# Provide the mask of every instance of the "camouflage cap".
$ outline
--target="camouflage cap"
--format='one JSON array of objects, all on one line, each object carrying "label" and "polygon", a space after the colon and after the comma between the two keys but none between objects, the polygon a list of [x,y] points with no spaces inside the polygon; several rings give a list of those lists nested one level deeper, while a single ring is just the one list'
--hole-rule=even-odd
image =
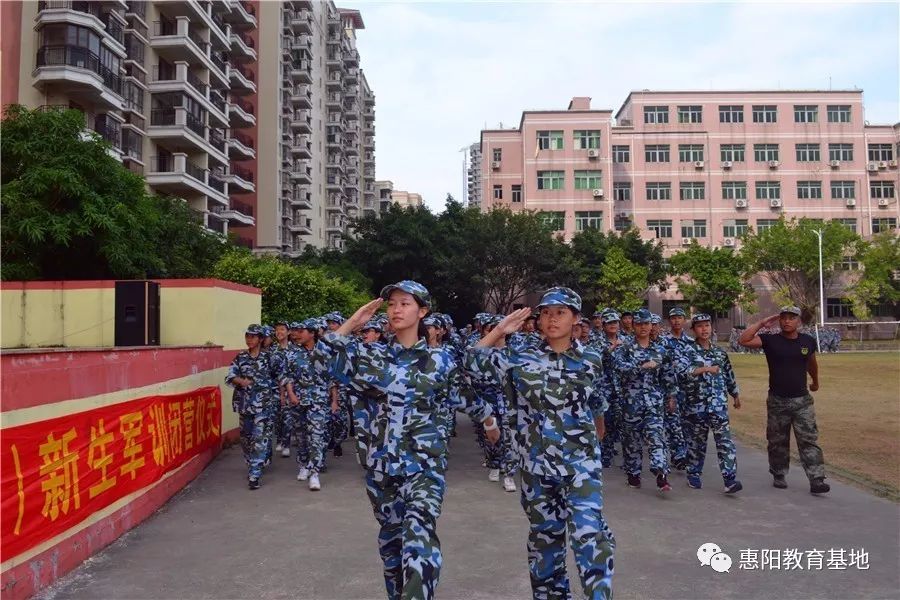
[{"label": "camouflage cap", "polygon": [[669,317],[677,316],[686,317],[687,315],[683,308],[679,306],[676,306],[671,309],[668,314]]},{"label": "camouflage cap", "polygon": [[702,322],[711,322],[711,315],[704,313],[697,313],[692,316],[691,319],[692,326],[696,324]]},{"label": "camouflage cap", "polygon": [[272,337],[274,334],[274,327],[268,325],[264,325],[261,327],[263,334],[261,334],[265,337]]},{"label": "camouflage cap", "polygon": [[441,313],[441,315],[445,323],[445,326],[452,327],[454,326],[454,322],[452,318],[449,314]]},{"label": "camouflage cap", "polygon": [[490,315],[488,320],[486,324],[493,325],[491,326],[496,326],[503,320],[504,316],[502,315]]},{"label": "camouflage cap", "polygon": [[397,283],[386,286],[381,290],[380,297],[384,300],[388,300],[392,291],[399,290],[411,294],[421,302],[428,308],[431,309],[431,296],[426,287],[416,281],[408,280],[404,280]]},{"label": "camouflage cap", "polygon": [[298,330],[303,328],[303,322],[301,321],[294,321],[289,324],[289,329],[294,330]]},{"label": "camouflage cap", "polygon": [[438,318],[434,314],[430,314],[422,319],[422,324],[428,327],[441,327],[440,322]]},{"label": "camouflage cap", "polygon": [[536,308],[559,305],[570,307],[577,312],[581,313],[581,297],[573,290],[566,287],[559,286],[548,289],[543,295],[540,302]]},{"label": "camouflage cap", "polygon": [[248,325],[245,331],[245,335],[253,335],[261,337],[264,336],[262,326],[256,324]]},{"label": "camouflage cap", "polygon": [[603,324],[611,323],[620,321],[620,315],[616,311],[612,310],[605,310],[601,315],[601,319]]},{"label": "camouflage cap", "polygon": [[789,305],[787,306],[782,306],[779,311],[779,314],[792,314],[797,316],[801,316],[801,309],[794,305]]},{"label": "camouflage cap", "polygon": [[318,326],[315,318],[309,318],[295,324],[299,326],[295,329],[303,330],[303,329],[314,332],[318,329]]},{"label": "camouflage cap", "polygon": [[652,314],[648,309],[642,308],[633,313],[633,323],[652,323]]},{"label": "camouflage cap", "polygon": [[591,319],[597,318],[601,318],[602,319],[604,314],[606,311],[605,309],[601,310],[598,309],[591,315]]},{"label": "camouflage cap", "polygon": [[283,319],[279,319],[275,321],[274,325],[275,327],[282,326],[288,327],[290,323],[286,320]]},{"label": "camouflage cap", "polygon": [[650,319],[651,324],[661,324],[662,320],[661,316],[655,313],[651,313],[651,321]]},{"label": "camouflage cap", "polygon": [[636,312],[628,309],[624,309],[624,310],[619,311],[621,316],[623,317],[627,315],[630,316],[634,316]]},{"label": "camouflage cap", "polygon": [[327,322],[335,322],[339,324],[344,324],[345,319],[340,312],[336,311],[325,315],[324,318]]},{"label": "camouflage cap", "polygon": [[373,318],[366,323],[362,328],[362,331],[370,330],[374,330],[382,333],[383,329],[381,323],[376,319]]}]

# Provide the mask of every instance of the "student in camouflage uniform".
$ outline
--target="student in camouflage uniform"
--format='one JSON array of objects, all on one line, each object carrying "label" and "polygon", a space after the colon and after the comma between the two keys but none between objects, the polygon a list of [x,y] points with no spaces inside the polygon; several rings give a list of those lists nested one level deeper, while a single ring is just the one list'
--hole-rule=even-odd
[{"label": "student in camouflage uniform", "polygon": [[[282,457],[289,457],[294,423],[294,418],[290,413],[290,409],[287,405],[287,397],[280,379],[274,382],[273,395],[276,400],[273,418],[276,443],[275,451],[280,452]],[[274,333],[275,340],[270,349],[274,359],[283,371],[291,362],[297,350],[297,345],[289,339],[294,327],[286,321],[280,320],[275,322]]]},{"label": "student in camouflage uniform", "polygon": [[634,312],[628,309],[619,311],[620,317],[620,332],[625,337],[633,337],[634,334],[633,321]]},{"label": "student in camouflage uniform", "polygon": [[274,407],[274,399],[272,395],[273,381],[278,381],[281,376],[281,371],[271,359],[271,353],[262,350],[260,344],[263,332],[259,325],[250,325],[245,332],[246,350],[239,353],[232,362],[225,378],[225,383],[235,389],[232,402],[233,410],[239,415],[241,444],[244,457],[248,465],[248,485],[251,490],[258,489],[271,438]]},{"label": "student in camouflage uniform", "polygon": [[674,307],[669,311],[668,318],[670,326],[670,332],[661,336],[660,341],[669,353],[672,361],[675,366],[675,375],[678,388],[674,410],[665,412],[664,420],[671,463],[676,469],[681,470],[686,467],[688,450],[681,414],[685,400],[684,377],[692,350],[694,341],[684,330],[686,314],[682,307]]},{"label": "student in camouflage uniform", "polygon": [[682,388],[686,395],[682,403],[684,411],[682,418],[686,430],[689,449],[687,471],[688,486],[700,490],[709,431],[712,430],[726,493],[733,494],[742,489],[742,483],[736,479],[736,449],[731,437],[726,396],[731,394],[736,409],[740,408],[739,390],[728,354],[712,341],[712,323],[710,315],[700,313],[692,317],[692,329],[697,339],[685,352],[689,354],[689,367],[684,377]]},{"label": "student in camouflage uniform", "polygon": [[601,320],[602,326],[599,337],[595,338],[593,346],[601,352],[603,357],[604,375],[608,392],[608,408],[604,414],[606,433],[601,443],[601,451],[603,466],[607,468],[612,466],[613,457],[617,454],[615,447],[616,443],[622,443],[622,401],[618,378],[612,353],[627,339],[619,333],[620,314],[610,309],[602,312]]},{"label": "student in camouflage uniform", "polygon": [[[780,312],[746,328],[739,338],[740,344],[748,348],[761,348],[765,354],[769,370],[769,391],[767,399],[767,430],[769,469],[773,477],[773,486],[780,489],[787,488],[786,476],[790,459],[789,445],[791,428],[794,433],[802,465],[810,482],[810,494],[828,493],[831,487],[825,482],[824,457],[819,445],[813,398],[810,393],[818,390],[819,386],[815,339],[799,331],[801,310],[795,306],[784,306]],[[779,322],[780,333],[760,334],[759,329]],[[807,384],[807,373],[811,381]]]},{"label": "student in camouflage uniform", "polygon": [[676,390],[673,365],[665,349],[659,344],[651,342],[649,338],[651,314],[647,309],[639,309],[633,316],[635,337],[628,340],[613,353],[614,361],[619,374],[623,405],[623,445],[624,467],[630,487],[639,488],[641,484],[640,475],[642,468],[643,440],[647,443],[651,472],[657,476],[657,489],[664,493],[672,490],[667,478],[669,470],[663,416],[664,410],[674,410]]},{"label": "student in camouflage uniform", "polygon": [[[459,382],[462,373],[449,351],[442,347],[428,348],[421,323],[430,308],[430,295],[423,285],[413,281],[404,281],[383,288],[380,298],[365,304],[339,328],[324,338],[331,351],[316,352],[316,358],[344,384],[355,382],[362,387],[377,389],[386,395],[369,427],[370,445],[366,459],[366,488],[376,519],[380,525],[379,544],[388,598],[393,599],[430,599],[434,597],[442,562],[436,527],[444,495],[447,454],[446,440],[435,422],[441,404],[447,401],[466,410],[489,427],[489,439],[496,443],[499,428],[490,408],[471,396],[466,401],[459,395],[463,389]],[[349,335],[368,321],[386,299],[394,336],[389,344],[363,345]]]},{"label": "student in camouflage uniform", "polygon": [[494,344],[504,335],[515,332],[530,313],[530,308],[519,309],[506,317],[468,353],[466,364],[473,377],[491,377],[498,383],[510,376],[516,392],[515,425],[522,480],[521,503],[530,522],[528,542],[529,567],[533,597],[537,599],[571,598],[566,568],[566,536],[567,528],[584,595],[591,599],[608,598],[612,595],[613,556],[615,541],[602,515],[602,468],[598,443],[604,432],[603,414],[607,406],[601,354],[571,338],[572,326],[581,311],[581,298],[569,288],[557,287],[546,291],[539,305],[541,329],[547,338],[540,346],[523,350],[494,348]]},{"label": "student in camouflage uniform", "polygon": [[[336,384],[331,389],[332,410],[329,420],[329,440],[328,449],[333,451],[335,457],[343,456],[342,445],[349,435],[350,417],[351,412],[348,386]],[[338,312],[332,312],[325,316],[329,331],[335,331],[346,319]]]}]

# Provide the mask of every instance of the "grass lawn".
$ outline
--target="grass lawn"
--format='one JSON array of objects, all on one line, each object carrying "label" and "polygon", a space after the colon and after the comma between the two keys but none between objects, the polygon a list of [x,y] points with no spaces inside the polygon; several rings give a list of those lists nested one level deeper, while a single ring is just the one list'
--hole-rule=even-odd
[{"label": "grass lawn", "polygon": [[[819,354],[820,390],[814,394],[820,445],[824,453],[827,473],[855,483],[896,501],[900,501],[900,354],[892,352],[874,353]],[[741,391],[742,409],[729,411],[733,430],[742,442],[765,449],[766,415],[765,399],[767,394],[768,370],[763,355],[742,355],[730,354]],[[791,434],[792,469],[802,468],[797,460],[795,440]]]}]

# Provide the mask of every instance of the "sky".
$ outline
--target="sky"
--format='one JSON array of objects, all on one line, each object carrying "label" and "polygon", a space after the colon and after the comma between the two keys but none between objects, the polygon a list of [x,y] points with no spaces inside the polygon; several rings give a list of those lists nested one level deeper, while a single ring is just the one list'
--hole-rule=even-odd
[{"label": "sky", "polygon": [[376,96],[376,178],[392,180],[396,188],[421,193],[431,210],[442,211],[447,193],[462,200],[464,180],[462,148],[479,140],[481,128],[517,127],[523,110],[564,110],[573,96],[589,96],[595,109],[618,109],[630,91],[644,89],[863,89],[866,120],[872,123],[900,122],[900,5],[897,1],[873,3],[773,2],[507,2],[360,2],[338,6],[360,9],[366,28],[357,34],[362,67]]}]

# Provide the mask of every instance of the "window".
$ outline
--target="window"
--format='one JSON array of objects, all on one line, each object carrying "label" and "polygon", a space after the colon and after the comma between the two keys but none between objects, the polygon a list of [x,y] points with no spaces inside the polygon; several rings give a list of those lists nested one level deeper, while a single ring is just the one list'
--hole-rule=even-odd
[{"label": "window", "polygon": [[576,150],[581,149],[600,149],[600,130],[576,130],[574,133],[574,147]]},{"label": "window", "polygon": [[522,188],[521,184],[513,184],[511,187],[511,201],[514,203],[522,203]]},{"label": "window", "polygon": [[679,150],[679,162],[685,162],[704,161],[704,149],[702,144],[680,144],[678,148]]},{"label": "window", "polygon": [[743,123],[744,121],[743,105],[719,105],[719,117],[720,123]]},{"label": "window", "polygon": [[833,143],[829,145],[829,160],[848,161],[853,161],[853,143]]},{"label": "window", "polygon": [[850,105],[827,105],[827,119],[829,123],[850,123],[851,108]]},{"label": "window", "polygon": [[537,134],[538,150],[562,150],[564,146],[563,143],[563,131],[559,130],[546,130],[542,131],[538,131]]},{"label": "window", "polygon": [[857,232],[857,219],[853,218],[840,218],[831,220],[834,222],[844,226],[851,231],[855,233]]},{"label": "window", "polygon": [[613,196],[615,200],[622,201],[631,201],[631,182],[618,182],[613,184]]},{"label": "window", "polygon": [[893,182],[886,182],[878,181],[876,182],[870,182],[870,197],[874,199],[893,199],[895,196],[895,188]]},{"label": "window", "polygon": [[670,162],[670,146],[666,144],[664,145],[645,145],[645,161],[649,163],[666,162]]},{"label": "window", "polygon": [[565,227],[565,211],[542,211],[538,213],[543,219],[546,225],[547,225],[554,231],[562,231]]},{"label": "window", "polygon": [[754,160],[757,162],[762,162],[775,161],[779,160],[779,149],[778,144],[754,144]]},{"label": "window", "polygon": [[826,314],[827,318],[853,318],[852,305],[849,300],[842,298],[836,298],[830,297],[826,299]]},{"label": "window", "polygon": [[582,231],[588,229],[602,229],[603,211],[577,211],[575,214],[575,227],[576,231]]},{"label": "window", "polygon": [[681,236],[687,238],[703,238],[707,236],[706,227],[706,219],[696,219],[692,220],[681,220]]},{"label": "window", "polygon": [[868,144],[868,161],[889,161],[894,159],[893,150],[891,144]]},{"label": "window", "polygon": [[818,120],[818,106],[814,105],[794,105],[794,119],[795,123],[816,123]]},{"label": "window", "polygon": [[644,106],[644,124],[664,124],[669,122],[668,106]]},{"label": "window", "polygon": [[897,219],[894,217],[889,217],[885,218],[872,218],[872,232],[873,234],[891,230],[897,229]]},{"label": "window", "polygon": [[500,148],[493,148],[492,151],[492,161],[500,162],[502,159],[502,149]]},{"label": "window", "polygon": [[654,232],[656,238],[671,238],[673,233],[672,226],[672,220],[647,220],[647,229]]},{"label": "window", "polygon": [[687,106],[677,106],[678,122],[681,123],[702,123],[702,107],[698,105],[689,105]]},{"label": "window", "polygon": [[646,200],[671,200],[671,183],[667,182],[648,182],[646,185]]},{"label": "window", "polygon": [[749,224],[747,219],[732,219],[723,221],[723,236],[733,238],[739,237],[745,234],[749,229]]},{"label": "window", "polygon": [[777,109],[775,105],[754,105],[752,108],[752,119],[754,123],[777,123]]},{"label": "window", "polygon": [[818,143],[806,143],[802,144],[796,144],[796,160],[799,162],[817,162],[821,161],[820,146]]},{"label": "window", "polygon": [[870,306],[870,314],[874,317],[887,317],[896,318],[897,314],[897,304],[890,302],[883,302],[878,304]]},{"label": "window", "polygon": [[542,190],[562,190],[564,187],[564,171],[537,171],[537,189]]},{"label": "window", "polygon": [[612,148],[612,158],[614,163],[626,163],[630,162],[630,146],[626,145],[613,145]]},{"label": "window", "polygon": [[680,182],[680,200],[705,200],[705,184],[702,182]]},{"label": "window", "polygon": [[860,264],[854,257],[850,256],[844,256],[840,261],[835,264],[835,268],[838,270],[850,271],[851,270],[860,270]]},{"label": "window", "polygon": [[739,200],[737,199],[746,200],[747,198],[747,184],[743,181],[738,182],[722,182],[722,196],[723,200]]},{"label": "window", "polygon": [[576,170],[574,174],[575,178],[575,190],[587,190],[601,188],[601,178],[602,172],[598,170],[593,171],[585,170]]},{"label": "window", "polygon": [[855,181],[831,181],[831,195],[832,199],[851,199],[856,197],[855,192]]},{"label": "window", "polygon": [[498,200],[502,200],[503,197],[502,192],[502,185],[493,185],[493,199]]},{"label": "window", "polygon": [[745,144],[722,144],[720,147],[720,157],[721,161],[741,162],[745,161]]},{"label": "window", "polygon": [[762,232],[773,227],[778,223],[778,219],[757,219],[757,231]]},{"label": "window", "polygon": [[780,199],[780,182],[764,181],[757,181],[755,185],[756,187],[756,199],[765,200]]},{"label": "window", "polygon": [[821,181],[797,181],[797,197],[800,199],[822,199],[822,185]]},{"label": "window", "polygon": [[627,216],[621,217],[617,216],[614,220],[614,227],[617,232],[623,232],[629,230],[632,226],[631,216]]}]

